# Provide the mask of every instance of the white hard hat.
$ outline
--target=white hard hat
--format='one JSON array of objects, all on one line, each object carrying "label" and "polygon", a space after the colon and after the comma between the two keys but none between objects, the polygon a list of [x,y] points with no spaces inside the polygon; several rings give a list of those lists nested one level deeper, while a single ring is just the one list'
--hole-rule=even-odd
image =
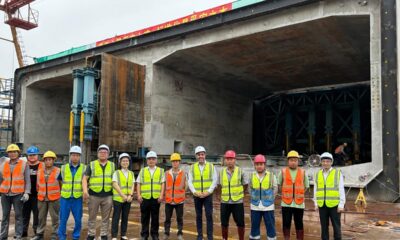
[{"label": "white hard hat", "polygon": [[77,146],[72,146],[70,149],[69,154],[73,153],[82,154],[81,147]]},{"label": "white hard hat", "polygon": [[205,148],[202,146],[197,146],[195,149],[195,154],[199,153],[200,152],[206,152]]},{"label": "white hard hat", "polygon": [[157,158],[157,156],[156,152],[152,151],[149,151],[146,155],[146,159],[151,158]]},{"label": "white hard hat", "polygon": [[119,155],[119,160],[118,158],[119,162],[120,162],[122,158],[126,157],[130,160],[131,159],[129,155],[130,154],[124,153],[123,153]]},{"label": "white hard hat", "polygon": [[98,151],[102,149],[104,149],[108,151],[109,152],[110,152],[109,147],[107,145],[103,144],[99,146],[97,150]]},{"label": "white hard hat", "polygon": [[327,152],[323,152],[325,153],[321,154],[320,158],[321,160],[326,159],[331,159],[333,162],[333,157],[331,153]]}]

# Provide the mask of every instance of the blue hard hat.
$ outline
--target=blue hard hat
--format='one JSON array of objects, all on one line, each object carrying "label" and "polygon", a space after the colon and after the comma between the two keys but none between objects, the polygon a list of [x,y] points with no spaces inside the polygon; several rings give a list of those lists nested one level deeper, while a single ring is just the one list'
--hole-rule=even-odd
[{"label": "blue hard hat", "polygon": [[30,146],[27,150],[27,155],[35,155],[39,154],[39,149],[35,146]]}]

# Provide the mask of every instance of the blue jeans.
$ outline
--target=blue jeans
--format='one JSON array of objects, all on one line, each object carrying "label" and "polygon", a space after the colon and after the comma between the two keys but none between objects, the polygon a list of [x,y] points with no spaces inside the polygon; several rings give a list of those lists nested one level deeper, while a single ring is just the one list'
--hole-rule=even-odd
[{"label": "blue jeans", "polygon": [[266,227],[267,233],[268,238],[275,238],[276,236],[275,223],[274,211],[257,211],[251,210],[251,232],[249,238],[252,239],[260,239],[260,224],[263,217],[264,219],[264,223]]},{"label": "blue jeans", "polygon": [[58,235],[60,240],[66,240],[67,238],[66,232],[66,228],[69,216],[71,211],[75,221],[75,224],[72,236],[73,239],[79,239],[80,237],[81,228],[82,216],[82,206],[83,208],[82,198],[61,198],[60,201],[60,214],[59,212],[60,222],[58,231]]},{"label": "blue jeans", "polygon": [[196,239],[201,240],[203,239],[202,216],[202,209],[204,205],[207,224],[207,238],[208,240],[212,240],[213,238],[213,196],[212,194],[204,198],[202,198],[194,197],[195,208],[196,214],[196,222],[197,230],[198,234]]}]

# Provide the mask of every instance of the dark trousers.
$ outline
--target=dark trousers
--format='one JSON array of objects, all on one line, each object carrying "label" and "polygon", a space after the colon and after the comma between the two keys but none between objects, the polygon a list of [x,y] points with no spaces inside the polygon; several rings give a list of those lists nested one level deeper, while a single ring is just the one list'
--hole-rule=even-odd
[{"label": "dark trousers", "polygon": [[112,225],[111,234],[112,238],[116,238],[118,234],[118,226],[121,218],[121,236],[126,236],[128,220],[129,213],[131,205],[131,203],[126,202],[122,203],[117,201],[113,201],[113,208]]},{"label": "dark trousers", "polygon": [[282,221],[283,229],[289,229],[289,231],[291,227],[292,217],[294,218],[295,226],[296,230],[303,230],[303,221],[304,209],[289,207],[282,207]]},{"label": "dark trousers", "polygon": [[175,205],[166,203],[165,206],[165,219],[164,226],[165,234],[169,236],[170,232],[171,220],[173,214],[173,210],[175,209],[177,221],[178,231],[177,235],[181,235],[183,234],[182,229],[183,231],[183,216],[184,204],[177,204]]},{"label": "dark trousers", "polygon": [[204,205],[207,224],[207,236],[208,240],[212,240],[213,238],[213,196],[212,194],[204,198],[202,198],[194,197],[195,208],[196,214],[196,223],[198,235],[196,239],[201,240],[203,239],[202,216],[202,209]]},{"label": "dark trousers", "polygon": [[245,227],[244,216],[244,208],[243,203],[235,204],[221,203],[220,214],[221,222],[221,226],[224,227],[228,227],[229,225],[229,220],[231,213],[233,216],[233,218],[238,228],[239,227]]},{"label": "dark trousers", "polygon": [[321,239],[324,240],[328,240],[329,238],[329,218],[331,221],[333,226],[334,234],[334,239],[337,240],[341,240],[341,214],[337,212],[337,206],[332,208],[329,208],[324,205],[324,206],[319,208],[320,221],[321,225]]},{"label": "dark trousers", "polygon": [[1,197],[1,202],[3,214],[1,224],[1,229],[0,238],[1,240],[5,240],[9,239],[8,233],[9,227],[11,208],[14,207],[15,219],[14,225],[15,229],[15,236],[16,238],[20,238],[22,237],[23,229],[23,217],[22,213],[23,203],[21,200],[22,194],[20,194],[13,196],[7,196],[3,193]]},{"label": "dark trousers", "polygon": [[159,238],[159,232],[158,234],[159,226],[159,214],[160,204],[157,199],[150,198],[152,199],[143,199],[143,201],[140,205],[141,215],[141,222],[142,228],[141,233],[141,237],[145,239],[148,239],[149,235],[149,229],[150,217],[151,219],[151,231],[150,229],[151,236],[153,240]]},{"label": "dark trousers", "polygon": [[30,193],[29,198],[29,200],[28,201],[24,203],[22,213],[23,211],[23,235],[26,235],[28,232],[29,225],[31,216],[31,212],[33,215],[33,223],[32,227],[35,234],[36,234],[37,229],[38,225],[38,213],[37,200],[37,196],[35,195],[31,195]]}]

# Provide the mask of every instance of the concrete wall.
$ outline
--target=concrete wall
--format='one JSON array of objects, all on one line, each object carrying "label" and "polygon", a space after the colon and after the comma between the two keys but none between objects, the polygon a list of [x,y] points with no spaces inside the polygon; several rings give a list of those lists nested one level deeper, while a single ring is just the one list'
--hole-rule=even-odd
[{"label": "concrete wall", "polygon": [[66,154],[69,148],[68,138],[69,118],[70,107],[72,100],[72,89],[44,89],[29,87],[26,90],[25,112],[27,119],[24,125],[25,132],[24,139],[24,148],[26,149],[29,145],[33,144],[39,147],[42,153],[48,150],[56,151],[54,152]]},{"label": "concrete wall", "polygon": [[180,74],[160,66],[154,65],[153,70],[153,76],[151,110],[151,125],[145,130],[149,137],[145,141],[152,149],[162,154],[169,154],[174,151],[174,142],[177,141],[181,142],[181,148],[176,150],[180,150],[184,154],[193,154],[194,149],[197,145],[201,145],[205,146],[209,154],[221,154],[226,150],[232,148],[240,152],[246,153],[251,152],[252,120],[252,99],[247,99],[226,90],[216,82],[212,82],[202,79],[198,79]]}]

